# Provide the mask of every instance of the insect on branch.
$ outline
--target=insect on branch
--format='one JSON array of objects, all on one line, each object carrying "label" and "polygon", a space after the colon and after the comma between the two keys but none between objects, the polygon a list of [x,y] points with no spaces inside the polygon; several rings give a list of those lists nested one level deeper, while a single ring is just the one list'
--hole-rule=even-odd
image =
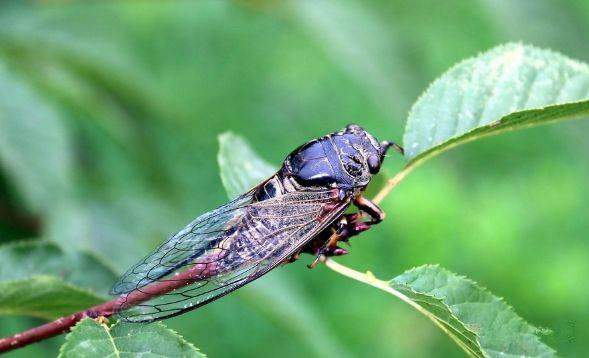
[{"label": "insect on branch", "polygon": [[146,286],[143,291],[135,291],[129,294],[124,294],[114,299],[67,316],[61,317],[53,321],[6,338],[0,339],[0,353],[6,352],[34,343],[59,335],[68,331],[77,323],[86,317],[98,319],[111,317],[122,303],[126,305],[138,304],[149,300],[154,297],[171,291],[177,288],[183,287],[193,282],[196,278],[192,268],[185,271],[175,276],[173,280],[168,281],[156,282]]},{"label": "insect on branch", "polygon": [[[113,288],[112,293],[121,295],[115,299],[0,340],[0,353],[8,351],[64,333],[84,318],[107,318],[117,314],[132,322],[148,322],[178,315],[213,301],[260,277],[276,267],[303,252],[315,254],[330,268],[342,274],[384,289],[383,282],[369,276],[360,276],[354,271],[327,259],[326,256],[335,256],[348,253],[337,245],[381,222],[385,217],[378,205],[415,166],[413,162],[387,182],[372,202],[361,195],[373,176],[377,174],[389,148],[403,154],[403,148],[390,141],[379,142],[358,125],[350,124],[340,131],[310,141],[289,154],[280,170],[269,179],[228,203],[198,217],[129,270]],[[346,208],[354,204],[361,214],[345,214]],[[390,292],[405,301],[400,293]],[[358,220],[365,215],[370,219],[365,221]]]}]

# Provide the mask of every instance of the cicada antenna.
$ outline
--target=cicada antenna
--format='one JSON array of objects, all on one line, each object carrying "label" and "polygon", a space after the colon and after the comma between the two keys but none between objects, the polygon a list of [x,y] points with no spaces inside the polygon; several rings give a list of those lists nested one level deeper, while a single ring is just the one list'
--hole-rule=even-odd
[{"label": "cicada antenna", "polygon": [[389,148],[393,148],[396,151],[402,155],[404,155],[404,148],[394,142],[388,141],[383,141],[381,144],[381,155],[384,156],[385,156],[387,151]]}]

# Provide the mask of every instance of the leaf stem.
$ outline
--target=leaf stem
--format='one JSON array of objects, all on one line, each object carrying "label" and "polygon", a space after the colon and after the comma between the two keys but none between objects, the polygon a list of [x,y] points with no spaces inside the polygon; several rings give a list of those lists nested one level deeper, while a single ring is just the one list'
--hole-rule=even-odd
[{"label": "leaf stem", "polygon": [[392,178],[388,179],[386,183],[375,196],[372,200],[376,205],[383,201],[397,185],[421,162],[419,161],[412,161],[407,165],[399,172],[394,176]]},{"label": "leaf stem", "polygon": [[[388,282],[378,279],[369,271],[365,273],[360,272],[338,263],[324,256],[321,256],[320,261],[333,271],[358,281],[380,289],[389,293],[395,296],[425,315],[429,317],[430,313],[418,304],[406,296],[389,285]],[[447,332],[447,329],[436,320],[434,321],[439,325],[441,329]]]},{"label": "leaf stem", "polygon": [[[437,317],[399,291],[395,289],[386,281],[381,280],[377,278],[369,271],[365,273],[360,272],[338,263],[324,256],[320,256],[320,261],[325,264],[326,267],[340,274],[384,291],[398,298],[412,307],[427,317],[445,333],[455,341],[465,352],[471,356],[477,356],[471,349],[458,339],[455,334],[448,329]],[[391,191],[394,185],[390,188],[387,193]]]}]

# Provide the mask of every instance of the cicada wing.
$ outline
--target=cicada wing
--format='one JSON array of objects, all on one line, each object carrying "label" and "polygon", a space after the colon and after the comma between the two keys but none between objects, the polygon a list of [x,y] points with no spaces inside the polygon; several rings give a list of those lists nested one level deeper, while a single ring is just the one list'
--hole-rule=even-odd
[{"label": "cicada wing", "polygon": [[[168,271],[166,275],[159,278],[157,282],[128,291],[120,299],[119,313],[125,321],[138,322],[146,322],[170,317],[201,306],[227,294],[260,277],[287,259],[342,214],[349,204],[349,200],[340,200],[336,191],[314,191],[308,190],[291,193],[259,202],[251,202],[240,209],[238,217],[228,221],[222,238],[216,240],[216,244],[202,254],[190,256],[190,262],[183,262],[174,272]],[[159,270],[154,267],[151,271]]]},{"label": "cicada wing", "polygon": [[191,264],[198,257],[205,256],[211,251],[215,250],[225,235],[225,231],[231,220],[239,221],[240,217],[245,213],[245,209],[253,200],[253,189],[226,204],[216,209],[199,216],[180,231],[171,237],[142,260],[129,269],[111,289],[111,294],[116,295],[124,294],[141,288],[152,283],[176,270]]}]

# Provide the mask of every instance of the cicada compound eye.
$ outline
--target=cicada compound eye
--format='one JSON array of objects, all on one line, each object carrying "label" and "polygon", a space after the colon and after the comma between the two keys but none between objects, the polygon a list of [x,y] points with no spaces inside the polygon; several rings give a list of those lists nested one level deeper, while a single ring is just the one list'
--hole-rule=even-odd
[{"label": "cicada compound eye", "polygon": [[376,174],[380,171],[381,162],[379,157],[375,155],[372,155],[368,157],[367,161],[369,172],[372,174]]}]

